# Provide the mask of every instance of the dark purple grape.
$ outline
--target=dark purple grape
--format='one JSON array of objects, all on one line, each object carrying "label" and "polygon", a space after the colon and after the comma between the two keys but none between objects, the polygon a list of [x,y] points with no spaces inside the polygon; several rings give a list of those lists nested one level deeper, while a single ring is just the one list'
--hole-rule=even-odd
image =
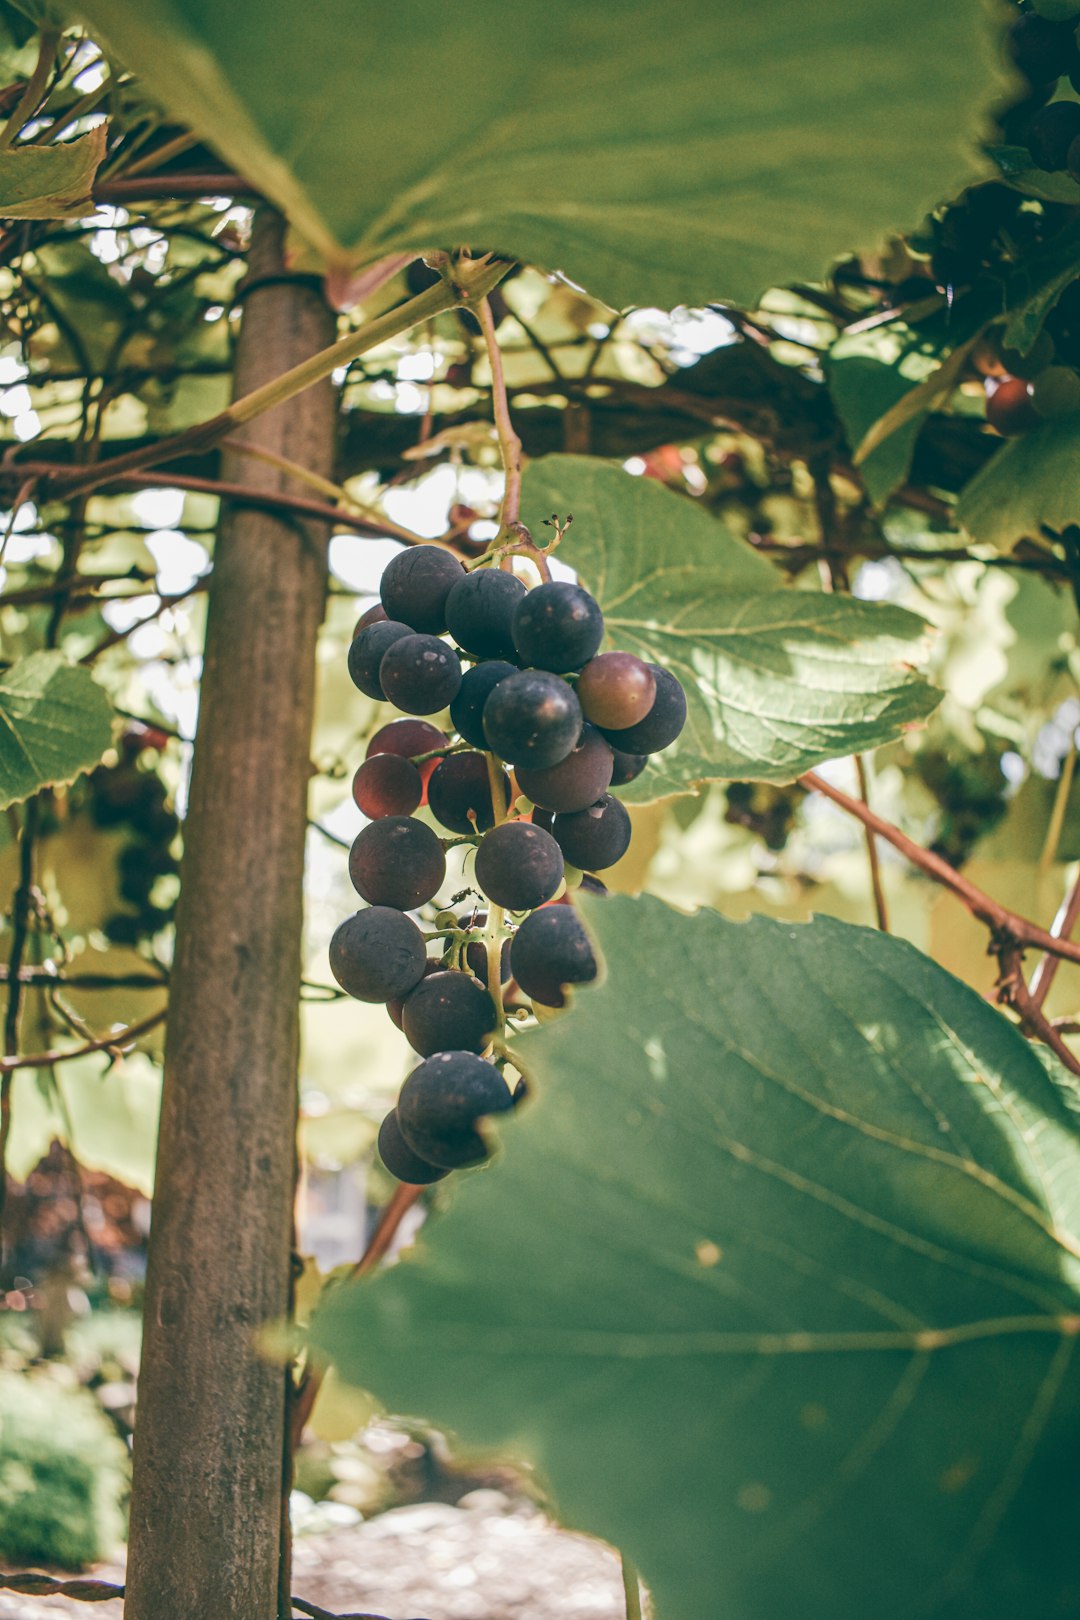
[{"label": "dark purple grape", "polygon": [[621,752],[633,754],[651,754],[661,751],[675,741],[683,729],[687,715],[686,695],[678,679],[659,665],[649,665],[656,679],[656,698],[648,715],[634,726],[618,730],[605,730],[604,734],[612,747]]},{"label": "dark purple grape", "polygon": [[353,798],[359,809],[371,820],[380,819],[386,816],[409,816],[421,803],[425,786],[420,771],[407,759],[393,753],[380,753],[365,761],[355,773],[352,785]]},{"label": "dark purple grape", "polygon": [[563,854],[552,835],[526,821],[506,822],[485,835],[477,850],[475,866],[476,881],[482,891],[495,904],[517,911],[532,910],[551,898],[562,880],[564,867]]},{"label": "dark purple grape", "polygon": [[1009,51],[1019,71],[1035,86],[1052,82],[1077,68],[1077,52],[1074,21],[1054,22],[1032,13],[1026,13],[1013,23],[1008,34]]},{"label": "dark purple grape", "polygon": [[1074,140],[1080,137],[1080,104],[1070,101],[1056,101],[1038,111],[1031,120],[1025,140],[1033,162],[1039,168],[1046,171],[1059,171],[1067,168],[1069,151]]},{"label": "dark purple grape", "polygon": [[556,675],[542,670],[524,670],[507,677],[494,687],[484,706],[483,724],[487,746],[501,758],[512,764],[544,769],[555,765],[567,757],[577,743],[583,723],[580,706],[572,688]]},{"label": "dark purple grape", "polygon": [[[399,1030],[403,1028],[402,1021],[404,1002],[404,997],[389,997],[386,1002],[386,1010],[391,1020]],[[443,962],[437,959],[428,958],[425,964],[422,976],[424,978],[445,970]]]},{"label": "dark purple grape", "polygon": [[366,696],[384,702],[386,695],[380,680],[380,670],[383,657],[392,645],[413,634],[408,626],[400,622],[383,619],[371,624],[357,634],[350,646],[348,656],[348,671],[353,682]]},{"label": "dark purple grape", "polygon": [[458,694],[462,677],[460,661],[455,650],[431,634],[409,634],[392,642],[379,667],[379,679],[387,699],[408,714],[424,715],[435,713],[448,706]]},{"label": "dark purple grape", "polygon": [[411,817],[391,816],[371,823],[361,831],[353,843],[349,857],[349,873],[356,891],[373,905],[397,908],[402,911],[413,909],[431,900],[445,879],[445,857],[437,835],[425,824]]},{"label": "dark purple grape", "polygon": [[376,906],[359,912],[343,921],[335,931],[329,946],[330,967],[336,981],[346,993],[358,1000],[375,1003],[407,995],[422,978],[427,960],[424,940],[416,924],[399,910]]},{"label": "dark purple grape", "polygon": [[371,624],[387,621],[388,617],[381,603],[376,603],[365,611],[357,621],[353,634],[353,639]]},{"label": "dark purple grape", "polygon": [[454,585],[446,601],[446,617],[447,629],[459,646],[474,656],[487,659],[514,658],[516,651],[512,631],[514,611],[527,593],[524,583],[511,573],[492,567],[486,567],[467,574]]},{"label": "dark purple grape", "polygon": [[645,769],[649,761],[649,755],[627,753],[615,747],[613,772],[610,786],[620,787],[636,779]]},{"label": "dark purple grape", "polygon": [[610,729],[624,729],[645,718],[655,702],[656,682],[652,668],[635,655],[624,650],[598,654],[582,669],[575,688],[585,718],[599,727]]},{"label": "dark purple grape", "polygon": [[385,1168],[398,1180],[414,1186],[430,1185],[442,1179],[449,1174],[449,1170],[429,1164],[412,1151],[402,1136],[396,1110],[392,1110],[384,1119],[380,1127],[377,1144],[379,1155]]},{"label": "dark purple grape", "polygon": [[439,546],[423,545],[405,550],[394,557],[383,572],[380,592],[382,604],[390,618],[402,621],[418,632],[437,635],[446,631],[446,603],[451,589],[466,576],[462,563],[448,551]]},{"label": "dark purple grape", "polygon": [[512,972],[519,986],[532,1000],[551,1007],[562,1007],[565,1002],[564,990],[567,985],[587,983],[597,978],[597,963],[585,929],[572,906],[551,905],[536,911],[524,921],[513,938],[511,953]]},{"label": "dark purple grape", "polygon": [[549,582],[530,590],[516,608],[513,620],[514,643],[522,663],[539,669],[562,673],[579,669],[595,655],[602,641],[604,629],[602,613],[595,599],[580,586],[567,582]]},{"label": "dark purple grape", "polygon": [[495,1004],[487,989],[470,974],[459,971],[443,971],[423,978],[403,1001],[402,1028],[413,1049],[425,1058],[441,1051],[454,1050],[482,1053],[498,1025]]},{"label": "dark purple grape", "polygon": [[[450,755],[439,763],[429,782],[428,800],[431,811],[442,825],[459,834],[484,831],[493,826],[496,816],[492,804],[491,791],[486,755],[469,752]],[[502,793],[501,813],[505,814],[510,802],[511,787],[508,776],[500,769]]]},{"label": "dark purple grape", "polygon": [[493,660],[479,664],[464,673],[458,694],[450,705],[450,715],[453,726],[464,741],[479,749],[486,749],[488,745],[483,726],[483,712],[488,697],[497,684],[509,676],[519,673],[516,665],[498,660]]},{"label": "dark purple grape", "polygon": [[397,1112],[401,1133],[407,1145],[426,1161],[448,1169],[479,1163],[488,1155],[477,1121],[513,1107],[513,1097],[497,1068],[473,1053],[451,1050],[437,1053],[418,1066],[407,1078],[400,1093]]},{"label": "dark purple grape", "polygon": [[553,828],[553,836],[563,853],[565,860],[584,871],[591,872],[609,867],[619,860],[629,846],[631,835],[630,817],[622,803],[608,793],[589,809],[566,815],[556,815]]},{"label": "dark purple grape", "polygon": [[549,810],[566,812],[584,809],[595,802],[610,784],[614,761],[613,751],[601,733],[592,726],[586,724],[573,751],[557,765],[545,770],[532,770],[522,766],[516,767],[516,777],[522,793],[536,805]]}]

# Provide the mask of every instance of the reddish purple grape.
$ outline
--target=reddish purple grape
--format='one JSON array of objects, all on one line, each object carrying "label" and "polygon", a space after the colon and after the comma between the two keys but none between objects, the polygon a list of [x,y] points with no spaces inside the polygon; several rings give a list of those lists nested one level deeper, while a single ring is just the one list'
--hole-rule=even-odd
[{"label": "reddish purple grape", "polygon": [[352,785],[353,798],[359,809],[372,821],[387,816],[409,816],[423,802],[424,784],[420,771],[407,759],[392,753],[380,753],[365,761],[355,773]]},{"label": "reddish purple grape", "polygon": [[681,733],[686,723],[687,713],[686,695],[678,679],[662,667],[654,664],[649,666],[656,680],[656,696],[651,709],[644,719],[630,727],[622,729],[605,729],[604,733],[612,747],[621,752],[633,754],[650,754],[658,752],[669,746]]},{"label": "reddish purple grape", "polygon": [[656,679],[651,667],[629,651],[614,651],[600,654],[585,665],[578,678],[575,689],[585,718],[598,727],[609,729],[625,729],[643,720],[652,708],[656,695]]}]

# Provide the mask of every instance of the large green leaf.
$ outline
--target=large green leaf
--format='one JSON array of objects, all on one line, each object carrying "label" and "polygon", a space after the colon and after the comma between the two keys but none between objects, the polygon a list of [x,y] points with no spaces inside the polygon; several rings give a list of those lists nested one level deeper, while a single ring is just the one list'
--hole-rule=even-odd
[{"label": "large green leaf", "polygon": [[0,675],[0,808],[34,795],[41,787],[64,784],[96,764],[111,742],[111,709],[106,695],[85,668],[70,666],[60,652],[37,652],[19,660]]},{"label": "large green leaf", "polygon": [[39,219],[78,218],[95,211],[91,193],[96,172],[105,154],[106,130],[103,124],[75,140],[50,146],[23,145],[0,151],[0,218]]},{"label": "large green leaf", "polygon": [[639,803],[691,790],[701,782],[720,779],[792,780],[812,765],[893,739],[904,726],[925,717],[936,704],[939,694],[910,670],[922,622],[900,609],[785,587],[773,566],[700,508],[651,481],[587,457],[552,456],[533,463],[524,476],[523,516],[541,538],[543,518],[554,512],[575,517],[559,556],[577,570],[602,605],[611,642],[672,669],[687,690],[689,717],[685,732],[622,796]]},{"label": "large green leaf", "polygon": [[598,0],[532,0],[509,9],[497,0],[450,8],[440,0],[361,6],[350,0],[291,6],[282,0],[77,0],[76,9],[173,115],[192,126],[277,204],[330,261],[365,262],[395,252],[469,243],[563,270],[612,304],[751,299],[766,286],[817,274],[832,256],[875,241],[887,228],[912,222],[972,172],[970,137],[994,87],[986,14],[977,0],[909,0],[899,14],[894,0],[833,0],[827,8],[789,0],[754,7],[743,0],[689,0],[675,11],[648,0],[623,0],[616,13]]},{"label": "large green leaf", "polygon": [[967,485],[960,497],[956,514],[959,524],[975,539],[1008,552],[1021,538],[1042,538],[1045,529],[1058,533],[1069,525],[1080,523],[1080,415],[1072,414],[1043,423],[1033,431],[1004,444]]},{"label": "large green leaf", "polygon": [[1080,1611],[1075,1529],[1080,1502],[1080,1376],[1074,1356],[1080,1324],[1080,1117],[1013,1024],[904,942],[826,919],[804,925],[680,915],[649,899],[600,901],[588,910],[608,971],[564,1019],[523,1040],[534,1093],[522,1116],[506,1124],[495,1164],[466,1178],[405,1261],[376,1280],[333,1293],[313,1323],[319,1347],[395,1411],[422,1414],[476,1444],[533,1460],[568,1522],[612,1540],[637,1561],[665,1620],[1062,1620]]}]

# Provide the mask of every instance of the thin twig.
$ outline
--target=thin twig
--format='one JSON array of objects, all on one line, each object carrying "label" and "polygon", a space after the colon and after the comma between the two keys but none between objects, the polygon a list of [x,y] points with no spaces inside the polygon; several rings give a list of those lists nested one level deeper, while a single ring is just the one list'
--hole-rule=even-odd
[{"label": "thin twig", "polygon": [[1038,864],[1040,874],[1046,873],[1055,860],[1063,827],[1076,765],[1077,751],[1075,746],[1070,749],[1061,766],[1048,826]]},{"label": "thin twig", "polygon": [[[882,932],[890,932],[886,900],[882,882],[876,835],[870,826],[865,826],[865,835],[877,925]],[[860,796],[865,806],[869,807],[868,780],[864,757],[858,753],[854,756]]]},{"label": "thin twig", "polygon": [[7,1055],[0,1059],[0,1070],[5,1076],[24,1068],[47,1067],[101,1051],[122,1055],[121,1050],[166,1020],[167,1010],[161,1009],[138,1022],[74,1048],[60,1048],[29,1055]]},{"label": "thin twig", "polygon": [[0,568],[2,568],[7,547],[14,531],[16,522],[21,509],[32,493],[37,479],[32,476],[24,479],[20,487],[10,513],[3,537],[0,541]]},{"label": "thin twig", "polygon": [[457,307],[472,307],[513,268],[509,262],[488,260],[455,267],[451,276],[404,303],[366,323],[314,355],[234,401],[225,410],[179,433],[114,458],[111,470],[106,462],[91,468],[77,467],[52,472],[52,483],[66,494],[90,492],[120,474],[165,464],[187,454],[206,451],[266,411],[298,395],[350,361],[439,314]]},{"label": "thin twig", "polygon": [[[8,1590],[24,1595],[47,1597],[56,1595],[80,1602],[93,1603],[122,1599],[125,1595],[125,1586],[96,1580],[78,1579],[65,1581],[40,1572],[28,1572],[9,1573],[0,1571],[0,1590]],[[340,1614],[293,1595],[290,1599],[291,1607],[309,1620],[386,1620],[386,1617],[367,1612],[346,1614]]]},{"label": "thin twig", "polygon": [[44,30],[39,37],[37,61],[22,96],[0,134],[0,152],[10,147],[21,131],[23,127],[36,111],[43,97],[51,75],[61,34],[56,30]]},{"label": "thin twig", "polygon": [[509,409],[505,378],[489,299],[485,296],[476,303],[474,310],[480,323],[486,346],[492,377],[492,406],[505,476],[505,487],[500,513],[500,529],[504,531],[519,521],[522,471],[521,463],[522,447],[521,441],[513,426]]},{"label": "thin twig", "polygon": [[26,805],[19,847],[19,877],[13,897],[11,922],[12,942],[8,962],[9,986],[4,1029],[4,1070],[0,1083],[0,1254],[4,1247],[4,1220],[7,1186],[7,1151],[11,1128],[12,1076],[7,1067],[17,1052],[23,990],[21,974],[33,912],[33,887],[34,859],[39,807],[37,798],[31,798]]},{"label": "thin twig", "polygon": [[[1051,926],[1051,935],[1056,938],[1068,939],[1080,917],[1080,875],[1079,873],[1070,891],[1063,901]],[[1035,969],[1030,982],[1030,998],[1034,1009],[1040,1009],[1045,1002],[1058,968],[1060,959],[1047,951],[1040,960]]]},{"label": "thin twig", "polygon": [[1024,1032],[1035,1036],[1046,1044],[1073,1074],[1080,1076],[1080,1061],[1065,1042],[1059,1029],[1048,1020],[1032,997],[1023,977],[1019,951],[1012,950],[1000,952],[1002,970],[998,998],[1012,1007],[1019,1015]]},{"label": "thin twig", "polygon": [[836,788],[814,772],[807,772],[799,780],[808,790],[820,793],[873,829],[879,836],[899,850],[914,864],[952,893],[966,906],[969,911],[998,935],[1021,947],[1033,947],[1050,952],[1066,960],[1080,963],[1080,947],[1064,939],[1055,938],[1044,929],[1008,909],[978,888],[940,857],[916,843],[896,827],[878,816],[859,800]]},{"label": "thin twig", "polygon": [[[360,1259],[349,1274],[349,1281],[358,1279],[374,1269],[387,1253],[405,1216],[425,1189],[401,1182],[382,1212],[380,1219]],[[324,1370],[315,1363],[309,1362],[297,1387],[295,1400],[292,1406],[292,1440],[294,1449],[299,1443],[316,1401],[324,1376]]]},{"label": "thin twig", "polygon": [[285,471],[338,504],[340,517],[356,517],[378,534],[398,538],[408,545],[423,545],[432,543],[408,528],[398,524],[357,500],[342,486],[313,472],[299,463],[261,447],[231,437],[222,441],[222,447]]}]

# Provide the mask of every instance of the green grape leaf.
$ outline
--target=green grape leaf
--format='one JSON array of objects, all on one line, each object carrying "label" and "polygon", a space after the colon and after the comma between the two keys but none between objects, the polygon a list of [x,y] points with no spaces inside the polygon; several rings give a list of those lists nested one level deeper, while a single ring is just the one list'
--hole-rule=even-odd
[{"label": "green grape leaf", "polygon": [[[830,351],[826,367],[829,390],[851,447],[858,446],[872,426],[938,368],[939,357],[925,351],[916,332],[896,324],[848,338],[842,336]],[[859,472],[874,504],[880,507],[908,476],[916,439],[928,412],[924,411],[898,429],[865,457]]]},{"label": "green grape leaf", "polygon": [[827,261],[914,221],[975,173],[973,137],[1000,72],[980,0],[908,0],[898,27],[895,0],[835,0],[826,8],[789,0],[754,7],[737,0],[687,0],[676,15],[648,0],[622,0],[616,23],[601,0],[557,0],[513,8],[488,0],[453,9],[438,0],[415,0],[406,8],[327,0],[316,6],[267,6],[260,0],[78,0],[77,11],[173,117],[189,125],[281,209],[331,266],[359,265],[401,252],[469,244],[564,272],[611,304],[750,301],[765,287],[820,274]]},{"label": "green grape leaf", "polygon": [[99,1054],[56,1065],[48,1078],[33,1070],[19,1070],[14,1080],[9,1168],[16,1179],[25,1180],[56,1138],[64,1142],[82,1167],[107,1173],[148,1196],[152,1194],[162,1071],[144,1053],[132,1053],[115,1065],[106,1065]]},{"label": "green grape leaf", "polygon": [[987,154],[997,166],[1002,176],[1016,189],[1026,194],[1048,201],[1074,204],[1080,202],[1080,185],[1064,171],[1044,171],[1033,166],[1028,148],[1018,146],[1002,146],[988,149]]},{"label": "green grape leaf", "polygon": [[93,212],[95,207],[91,193],[96,172],[105,154],[107,127],[103,124],[74,140],[50,146],[19,145],[0,152],[0,218],[29,219],[54,219],[79,218]]},{"label": "green grape leaf", "polygon": [[1080,225],[1074,223],[1058,233],[1045,248],[1027,254],[1011,274],[1006,286],[1006,304],[1008,312],[1003,333],[1005,344],[1026,355],[1036,342],[1045,320],[1065,289],[1080,274]]},{"label": "green grape leaf", "polygon": [[1021,538],[1042,539],[1044,529],[1058,533],[1068,525],[1080,523],[1080,415],[1075,413],[1046,422],[1033,430],[1004,444],[964,488],[956,509],[957,521],[973,539],[1009,552]]},{"label": "green grape leaf", "polygon": [[1080,1113],[1014,1024],[904,941],[826,918],[800,925],[674,913],[655,898],[596,901],[584,911],[607,965],[603,983],[580,993],[569,1015],[522,1039],[532,1100],[496,1131],[502,1145],[490,1167],[462,1177],[411,1253],[377,1279],[332,1291],[312,1322],[316,1346],[394,1411],[425,1416],[472,1445],[533,1463],[567,1522],[621,1546],[654,1591],[657,1620],[1052,1620],[1080,1610],[1074,1530],[1080,1505],[1080,1220]]},{"label": "green grape leaf", "polygon": [[112,712],[107,696],[85,668],[70,666],[60,652],[37,652],[19,660],[0,675],[0,809],[31,796],[44,787],[69,783],[80,773],[93,767],[110,745]]},{"label": "green grape leaf", "polygon": [[688,723],[680,739],[619,796],[638,803],[691,791],[705,781],[731,779],[792,780],[818,762],[882,744],[935,708],[939,694],[912,670],[922,621],[899,608],[786,587],[771,564],[699,507],[650,481],[588,457],[552,456],[533,463],[525,473],[522,512],[535,536],[544,538],[543,518],[572,513],[575,520],[558,552],[601,602],[610,643],[673,670],[688,693]]}]

